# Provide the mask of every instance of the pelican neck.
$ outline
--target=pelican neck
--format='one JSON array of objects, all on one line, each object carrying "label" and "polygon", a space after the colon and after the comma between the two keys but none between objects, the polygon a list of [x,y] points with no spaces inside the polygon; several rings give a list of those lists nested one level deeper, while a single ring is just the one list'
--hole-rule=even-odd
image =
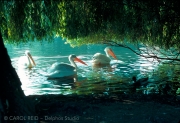
[{"label": "pelican neck", "polygon": [[74,66],[77,70],[77,66],[72,58],[73,57],[69,57],[69,60],[72,66]]},{"label": "pelican neck", "polygon": [[32,66],[31,61],[27,53],[26,54],[29,64],[29,67]]},{"label": "pelican neck", "polygon": [[105,49],[106,56],[109,58],[110,58],[110,54],[109,56],[107,49]]}]

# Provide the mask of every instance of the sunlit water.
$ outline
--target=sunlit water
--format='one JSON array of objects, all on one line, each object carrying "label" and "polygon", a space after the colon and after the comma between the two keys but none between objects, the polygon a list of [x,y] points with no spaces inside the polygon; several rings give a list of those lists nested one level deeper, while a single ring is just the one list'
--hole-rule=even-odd
[{"label": "sunlit water", "polygon": [[[87,94],[100,93],[104,93],[108,94],[112,92],[125,93],[128,89],[128,85],[132,84],[132,76],[148,76],[152,79],[153,70],[157,69],[158,63],[156,62],[150,62],[146,59],[138,56],[129,50],[124,48],[118,47],[111,47],[119,60],[112,60],[110,64],[114,67],[113,72],[107,72],[102,69],[98,72],[93,72],[91,65],[91,60],[93,55],[98,52],[105,54],[104,49],[107,45],[89,45],[78,47],[73,48],[68,44],[63,44],[66,42],[60,38],[58,38],[52,43],[43,42],[42,44],[35,42],[28,44],[24,45],[22,44],[17,46],[13,45],[6,45],[10,57],[12,61],[12,64],[15,68],[19,76],[22,83],[22,88],[26,95],[32,95],[36,94],[40,95],[45,94]],[[88,66],[83,65],[77,62],[78,70],[78,82],[73,82],[73,80],[48,80],[43,74],[47,72],[48,68],[55,62],[62,62],[69,63],[68,58],[69,54],[74,54],[88,64]],[[25,50],[30,50],[31,53],[36,63],[36,67],[30,70],[28,69],[18,69],[18,61],[19,57],[24,55]]]}]

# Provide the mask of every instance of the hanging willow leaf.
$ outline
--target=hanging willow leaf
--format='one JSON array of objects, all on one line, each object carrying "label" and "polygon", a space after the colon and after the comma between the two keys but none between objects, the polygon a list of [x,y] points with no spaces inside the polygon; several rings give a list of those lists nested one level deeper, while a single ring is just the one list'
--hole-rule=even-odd
[{"label": "hanging willow leaf", "polygon": [[156,0],[151,1],[133,0],[110,1],[106,0],[97,1],[87,0],[67,0],[31,1],[17,1],[2,1],[0,8],[0,29],[5,41],[12,43],[25,42],[33,40],[39,40],[37,41],[48,40],[52,40],[56,36],[60,36],[63,38],[67,39],[67,42],[73,45],[81,45],[91,43],[102,43],[109,40],[117,42],[124,42],[124,40],[133,43],[138,41],[149,45],[150,46],[159,46],[163,48],[168,48],[172,47],[180,49],[179,37],[180,31],[180,13],[178,4],[177,0],[172,1],[168,0]]}]

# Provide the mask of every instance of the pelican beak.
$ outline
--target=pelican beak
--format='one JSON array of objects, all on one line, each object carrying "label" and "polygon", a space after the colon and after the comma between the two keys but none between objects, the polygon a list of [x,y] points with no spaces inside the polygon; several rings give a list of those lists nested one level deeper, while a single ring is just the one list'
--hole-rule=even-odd
[{"label": "pelican beak", "polygon": [[36,64],[30,53],[28,53],[28,56],[31,60],[34,66],[36,66]]},{"label": "pelican beak", "polygon": [[112,50],[110,49],[109,48],[108,52],[114,59],[118,60],[116,56]]},{"label": "pelican beak", "polygon": [[87,64],[78,58],[77,57],[73,60],[79,62],[85,65],[87,65]]}]

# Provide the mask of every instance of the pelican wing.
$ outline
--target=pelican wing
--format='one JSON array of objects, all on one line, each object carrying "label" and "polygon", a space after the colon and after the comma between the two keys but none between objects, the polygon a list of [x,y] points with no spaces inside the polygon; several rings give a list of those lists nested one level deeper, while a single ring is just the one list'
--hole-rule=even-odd
[{"label": "pelican wing", "polygon": [[100,53],[96,53],[93,57],[93,62],[96,63],[106,64],[110,63],[111,59],[109,58],[105,55]]},{"label": "pelican wing", "polygon": [[66,77],[73,76],[76,74],[76,71],[68,71],[70,72],[64,71],[57,71],[59,70],[55,71],[45,75],[47,77],[49,78],[47,79],[60,78]]},{"label": "pelican wing", "polygon": [[76,74],[76,70],[75,67],[71,66],[70,64],[62,63],[54,63],[50,68],[48,71],[48,74],[45,75],[49,78],[55,78],[66,77],[71,76],[75,74]]},{"label": "pelican wing", "polygon": [[76,68],[72,66],[72,65],[64,63],[59,63],[57,62],[53,64],[52,65],[48,71],[48,72],[52,72],[57,70],[60,71],[74,71],[75,69]]}]

